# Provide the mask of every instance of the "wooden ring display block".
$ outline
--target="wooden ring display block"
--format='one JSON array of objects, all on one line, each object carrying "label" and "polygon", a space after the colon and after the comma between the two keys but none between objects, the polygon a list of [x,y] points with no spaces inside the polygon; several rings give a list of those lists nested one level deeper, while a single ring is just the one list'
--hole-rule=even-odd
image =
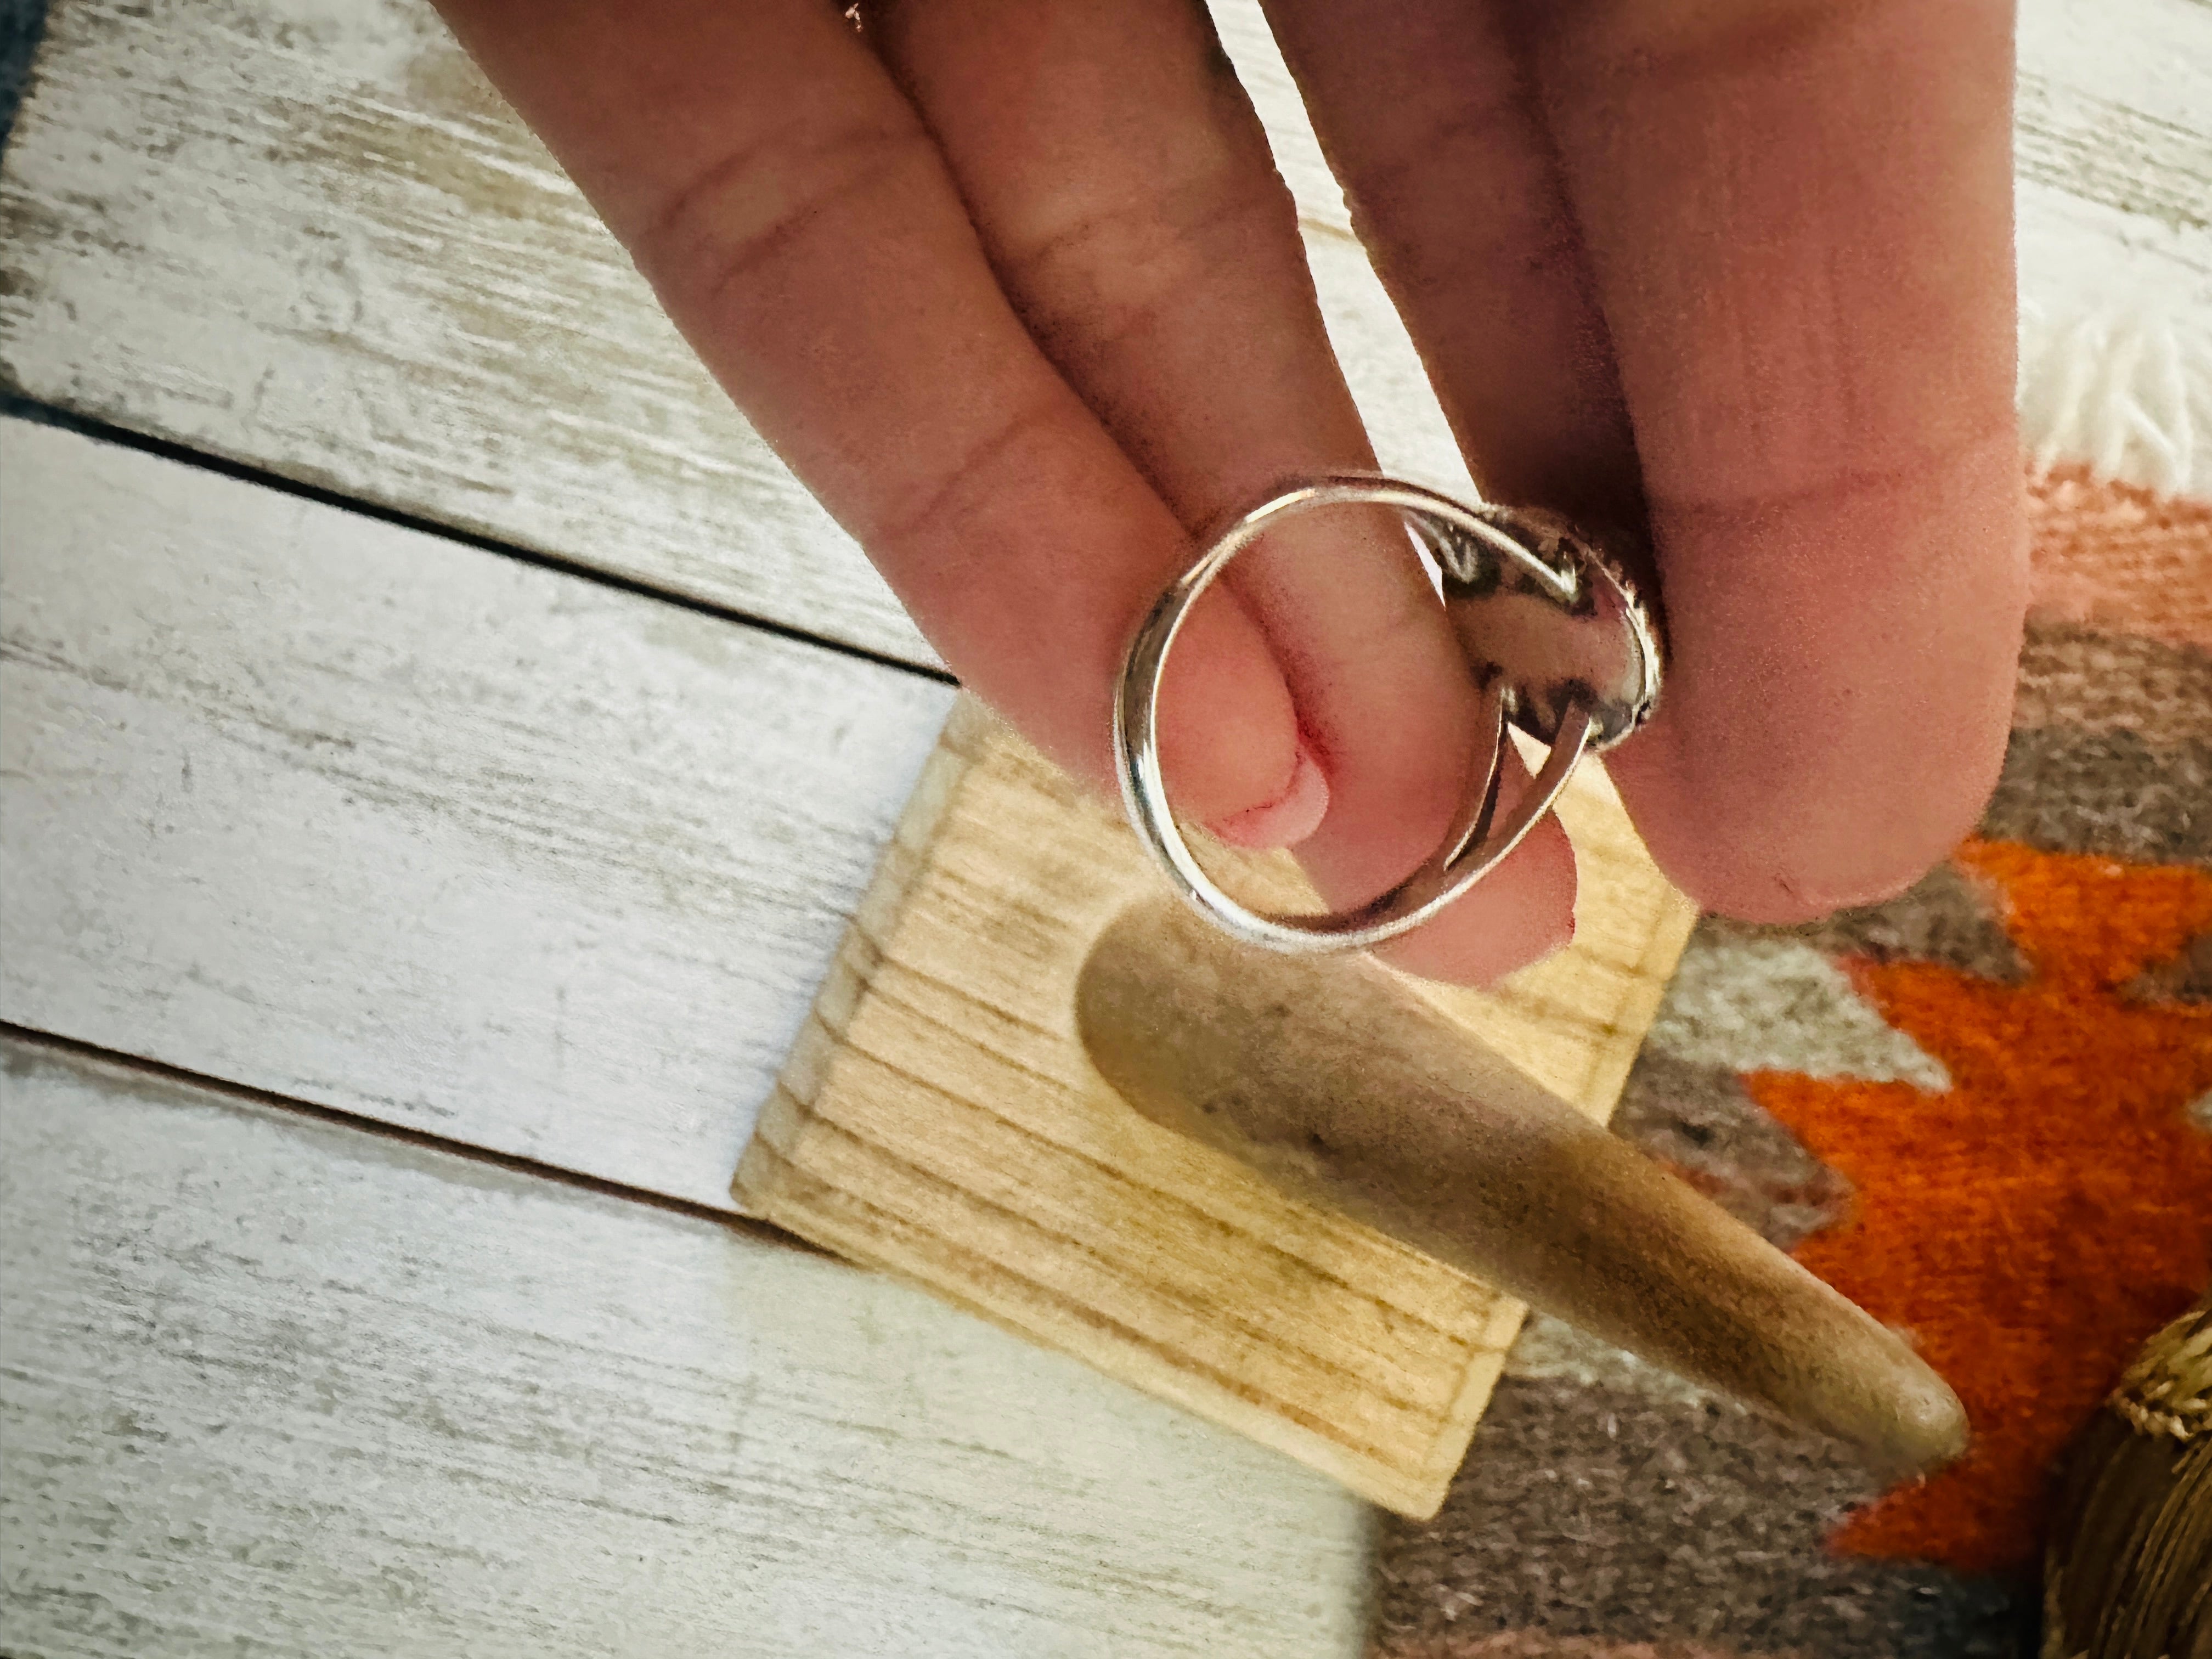
[{"label": "wooden ring display block", "polygon": [[[1288,1454],[1402,1515],[1433,1514],[1462,1459],[1525,1311],[1522,1304],[1358,1223],[1286,1199],[1243,1164],[1139,1117],[1099,1079],[1075,1033],[1074,986],[1094,939],[1127,904],[1164,890],[1128,829],[969,698],[956,706],[737,1171],[740,1206],[840,1255],[906,1277],[994,1321]],[[1583,767],[1559,806],[1575,843],[1581,886],[1574,945],[1490,993],[1421,983],[1421,993],[1484,1043],[1601,1122],[1610,1115],[1695,915],[1651,863],[1599,768]]]}]

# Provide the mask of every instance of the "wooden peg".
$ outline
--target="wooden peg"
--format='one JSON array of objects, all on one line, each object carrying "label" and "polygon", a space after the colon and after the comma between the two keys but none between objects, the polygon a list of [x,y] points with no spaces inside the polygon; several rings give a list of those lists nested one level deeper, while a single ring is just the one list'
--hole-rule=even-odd
[{"label": "wooden peg", "polygon": [[1907,1344],[1757,1235],[1495,1054],[1386,969],[1362,958],[1291,957],[1243,948],[1170,899],[1133,904],[1101,933],[1079,977],[1076,1018],[1085,1049],[1114,1090],[1146,1117],[1238,1158],[1295,1200],[1336,1209],[1645,1358],[1850,1443],[1890,1479],[1927,1472],[1963,1451],[1967,1427],[1958,1398]]}]

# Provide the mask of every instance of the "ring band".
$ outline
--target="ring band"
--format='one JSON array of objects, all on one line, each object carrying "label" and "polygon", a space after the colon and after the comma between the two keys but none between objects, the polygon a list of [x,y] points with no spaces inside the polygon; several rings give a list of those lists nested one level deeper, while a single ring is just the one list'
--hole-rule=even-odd
[{"label": "ring band", "polygon": [[[1491,872],[1547,814],[1583,754],[1610,747],[1648,720],[1658,697],[1662,654],[1657,623],[1608,547],[1544,511],[1464,504],[1437,491],[1387,477],[1337,474],[1288,485],[1227,524],[1150,610],[1124,656],[1115,706],[1115,750],[1123,799],[1133,828],[1182,898],[1232,936],[1255,946],[1297,954],[1368,949],[1422,926]],[[1269,914],[1249,908],[1229,895],[1200,865],[1169,805],[1157,739],[1164,664],[1190,609],[1237,556],[1285,517],[1330,506],[1393,507],[1433,562],[1445,614],[1466,655],[1480,705],[1477,757],[1466,798],[1438,850],[1391,888],[1351,910],[1310,914]],[[1517,726],[1551,747],[1528,793],[1501,817],[1498,804],[1508,769],[1508,726]]]}]

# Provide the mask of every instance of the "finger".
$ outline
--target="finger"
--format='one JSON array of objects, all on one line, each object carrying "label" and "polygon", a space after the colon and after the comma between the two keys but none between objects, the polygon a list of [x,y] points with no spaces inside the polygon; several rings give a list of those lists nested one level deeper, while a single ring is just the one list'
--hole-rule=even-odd
[{"label": "finger", "polygon": [[1496,12],[1461,0],[1267,0],[1267,16],[1307,103],[1316,135],[1352,203],[1357,227],[1382,281],[1411,328],[1434,387],[1480,489],[1495,500],[1545,505],[1586,519],[1640,526],[1643,516],[1634,443],[1583,244],[1529,80]]},{"label": "finger", "polygon": [[[956,673],[1062,763],[1103,787],[1110,779],[1110,691],[1121,651],[1144,610],[1191,552],[1175,516],[1031,341],[1000,294],[941,159],[906,100],[837,11],[820,0],[766,0],[741,8],[659,0],[629,5],[447,0],[455,29],[630,251],[680,329],[770,444],[863,545]],[[1198,606],[1172,669],[1163,755],[1183,809],[1261,841],[1303,831],[1326,803],[1317,774],[1301,777],[1297,732],[1287,690],[1257,629],[1226,592]]]},{"label": "finger", "polygon": [[1525,14],[1535,70],[1588,250],[1635,429],[1666,588],[1674,659],[1661,723],[1613,769],[1655,853],[1698,896],[1749,916],[1783,920],[1889,895],[1955,845],[1989,796],[2003,751],[2025,597],[2024,528],[2015,423],[2010,156],[2011,7],[2002,0],[1832,5],[1826,0],[1633,0]]},{"label": "finger", "polygon": [[[1985,798],[2000,757],[2021,604],[2016,466],[2011,434],[2007,42],[1990,8],[1584,6],[1553,12],[1394,0],[1395,32],[1360,11],[1277,0],[1284,46],[1479,475],[1505,495],[1601,515],[1648,489],[1673,647],[1659,721],[1612,764],[1655,855],[1691,893],[1712,907],[1780,920],[1893,890],[1949,846]],[[1694,23],[1711,51],[1676,51]],[[1386,82],[1406,90],[1389,101],[1357,94]]]},{"label": "finger", "polygon": [[[1199,8],[1185,0],[937,0],[871,9],[867,33],[936,137],[1004,288],[1032,335],[1186,524],[1195,530],[1297,475],[1372,467],[1372,453],[1322,326],[1290,196],[1273,170],[1262,131]],[[1299,855],[1332,903],[1352,903],[1392,884],[1435,848],[1465,789],[1476,722],[1475,691],[1436,601],[1394,517],[1345,512],[1290,523],[1233,565],[1230,577],[1260,621],[1290,682],[1302,728],[1327,775],[1331,808]],[[1553,826],[1466,901],[1399,951],[1405,964],[1450,978],[1492,978],[1557,945],[1571,927],[1572,861]]]}]

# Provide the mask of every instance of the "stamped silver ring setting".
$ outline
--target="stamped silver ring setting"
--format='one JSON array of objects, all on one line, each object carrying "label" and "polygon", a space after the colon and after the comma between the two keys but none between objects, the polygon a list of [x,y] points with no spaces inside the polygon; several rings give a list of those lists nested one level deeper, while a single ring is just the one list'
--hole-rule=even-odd
[{"label": "stamped silver ring setting", "polygon": [[[1464,503],[1425,487],[1381,477],[1339,474],[1288,485],[1224,526],[1145,617],[1123,659],[1115,709],[1115,748],[1122,795],[1133,828],[1183,898],[1232,936],[1257,946],[1297,954],[1369,949],[1424,925],[1496,867],[1551,808],[1583,755],[1612,747],[1649,720],[1659,696],[1663,657],[1658,624],[1613,548],[1547,510]],[[1165,662],[1190,609],[1233,560],[1276,525],[1295,514],[1346,505],[1394,508],[1434,565],[1446,620],[1459,642],[1479,697],[1477,757],[1460,811],[1436,853],[1391,888],[1352,910],[1309,914],[1263,913],[1236,900],[1203,868],[1168,804],[1157,736]],[[1510,774],[1508,728],[1519,729],[1549,748],[1530,787],[1501,811],[1502,787]]]}]

